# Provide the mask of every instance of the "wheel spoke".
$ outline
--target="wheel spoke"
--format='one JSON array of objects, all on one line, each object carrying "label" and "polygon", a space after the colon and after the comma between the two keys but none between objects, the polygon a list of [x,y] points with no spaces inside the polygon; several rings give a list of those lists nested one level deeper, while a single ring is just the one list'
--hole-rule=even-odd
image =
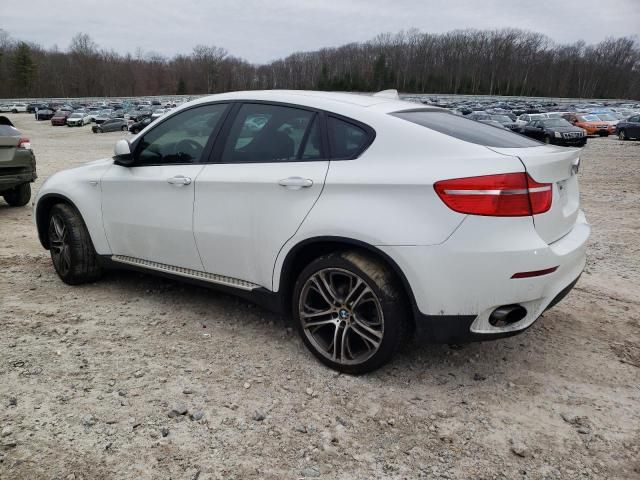
[{"label": "wheel spoke", "polygon": [[330,346],[330,350],[332,345],[333,347],[332,352],[333,350],[332,356],[333,360],[337,360],[338,336],[339,336],[340,324],[336,324],[335,330],[334,332],[333,341]]},{"label": "wheel spoke", "polygon": [[62,256],[63,262],[67,270],[71,268],[71,263],[70,254],[69,250],[67,246],[64,246],[62,250]]},{"label": "wheel spoke", "polygon": [[[354,286],[353,283],[353,278],[351,278],[350,290],[349,291],[345,297],[344,303],[349,306],[352,299],[356,294],[360,288],[364,283],[361,279],[356,277],[355,279],[356,281]],[[366,289],[366,284],[365,287]]]},{"label": "wheel spoke", "polygon": [[373,294],[373,292],[370,288],[365,286],[365,287],[360,293],[354,302],[350,305],[352,309],[355,309],[362,301],[365,296],[369,294]]},{"label": "wheel spoke", "polygon": [[351,330],[356,333],[359,337],[367,343],[371,345],[375,350],[379,347],[381,338],[383,334],[372,329],[365,324],[360,321],[355,321],[351,326]]},{"label": "wheel spoke", "polygon": [[324,286],[323,288],[322,282],[319,282],[315,275],[311,280],[313,289],[318,292],[329,306],[334,307],[335,305],[335,299],[332,299],[330,295],[331,295],[330,291],[325,291]]},{"label": "wheel spoke", "polygon": [[315,327],[331,324],[335,324],[336,323],[334,319],[332,317],[332,319],[317,321],[312,322],[304,323],[304,327],[305,329],[309,329]]},{"label": "wheel spoke", "polygon": [[308,313],[309,312],[303,312],[300,314],[302,318],[306,319],[315,318],[334,313],[334,309],[329,309],[327,310]]},{"label": "wheel spoke", "polygon": [[347,346],[348,336],[347,334],[349,330],[349,326],[345,326],[343,330],[341,341],[340,356],[340,360],[343,364],[345,361],[345,352],[348,347]]}]

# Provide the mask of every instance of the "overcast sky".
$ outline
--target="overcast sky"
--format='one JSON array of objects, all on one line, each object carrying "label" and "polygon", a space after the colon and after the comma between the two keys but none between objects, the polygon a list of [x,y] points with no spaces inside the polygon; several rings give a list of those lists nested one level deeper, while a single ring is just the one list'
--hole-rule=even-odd
[{"label": "overcast sky", "polygon": [[73,35],[79,32],[88,33],[100,47],[133,54],[137,47],[169,56],[179,53],[189,53],[196,44],[221,46],[231,54],[256,63],[265,63],[297,51],[304,51],[372,39],[376,34],[416,28],[424,32],[441,32],[466,28],[487,29],[514,27],[541,32],[559,42],[573,42],[581,39],[593,44],[609,36],[640,35],[640,0],[389,0],[130,0],[0,0],[0,26],[14,38],[37,43],[46,47],[56,45],[62,50],[67,48]]}]

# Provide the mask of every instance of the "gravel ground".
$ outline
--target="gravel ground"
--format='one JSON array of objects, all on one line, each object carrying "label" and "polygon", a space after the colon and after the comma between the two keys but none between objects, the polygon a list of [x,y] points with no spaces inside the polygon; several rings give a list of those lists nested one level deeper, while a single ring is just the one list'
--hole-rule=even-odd
[{"label": "gravel ground", "polygon": [[[593,227],[587,268],[573,292],[524,334],[500,341],[460,346],[434,346],[413,342],[387,368],[363,377],[340,376],[317,363],[280,317],[233,297],[163,279],[132,273],[111,273],[98,283],[79,287],[67,287],[55,275],[47,252],[38,243],[30,208],[10,208],[0,200],[0,479],[282,479],[286,478],[613,479],[640,478],[640,150],[640,142],[622,142],[611,138],[590,140],[584,152],[581,179],[583,206]],[[73,129],[35,122],[30,115],[10,115],[20,130],[30,137],[38,158],[40,181],[60,169],[109,155],[120,133],[95,135],[86,127]]]}]

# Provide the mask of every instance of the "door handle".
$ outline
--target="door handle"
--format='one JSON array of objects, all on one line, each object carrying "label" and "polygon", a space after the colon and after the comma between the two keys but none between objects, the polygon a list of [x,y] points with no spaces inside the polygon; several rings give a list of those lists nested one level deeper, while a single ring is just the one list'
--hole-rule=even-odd
[{"label": "door handle", "polygon": [[180,175],[167,179],[167,183],[174,185],[187,185],[191,184],[192,180],[190,177],[187,177]]},{"label": "door handle", "polygon": [[283,179],[279,180],[278,185],[294,190],[298,190],[302,188],[308,188],[312,186],[314,182],[310,179],[306,179],[301,177],[290,177]]}]

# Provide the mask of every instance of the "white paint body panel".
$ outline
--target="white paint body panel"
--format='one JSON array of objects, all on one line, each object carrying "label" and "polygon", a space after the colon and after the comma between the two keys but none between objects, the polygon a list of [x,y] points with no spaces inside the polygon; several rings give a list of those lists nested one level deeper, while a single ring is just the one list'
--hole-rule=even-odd
[{"label": "white paint body panel", "polygon": [[[194,182],[204,165],[183,165],[149,166],[128,168],[112,164],[102,178],[102,189],[103,195],[102,208],[104,228],[112,254],[143,259],[195,270],[204,270],[197,250],[192,230],[193,220]],[[193,179],[190,185],[175,185],[167,183],[169,178],[183,176]]]},{"label": "white paint body panel", "polygon": [[[226,164],[207,164],[197,180],[194,213],[194,230],[205,271],[252,282],[271,289],[274,263],[279,251],[288,239],[293,236],[320,195],[329,165],[328,161],[303,162]],[[290,188],[279,185],[279,181],[290,177],[298,177],[311,180],[313,185],[307,188]]]}]

